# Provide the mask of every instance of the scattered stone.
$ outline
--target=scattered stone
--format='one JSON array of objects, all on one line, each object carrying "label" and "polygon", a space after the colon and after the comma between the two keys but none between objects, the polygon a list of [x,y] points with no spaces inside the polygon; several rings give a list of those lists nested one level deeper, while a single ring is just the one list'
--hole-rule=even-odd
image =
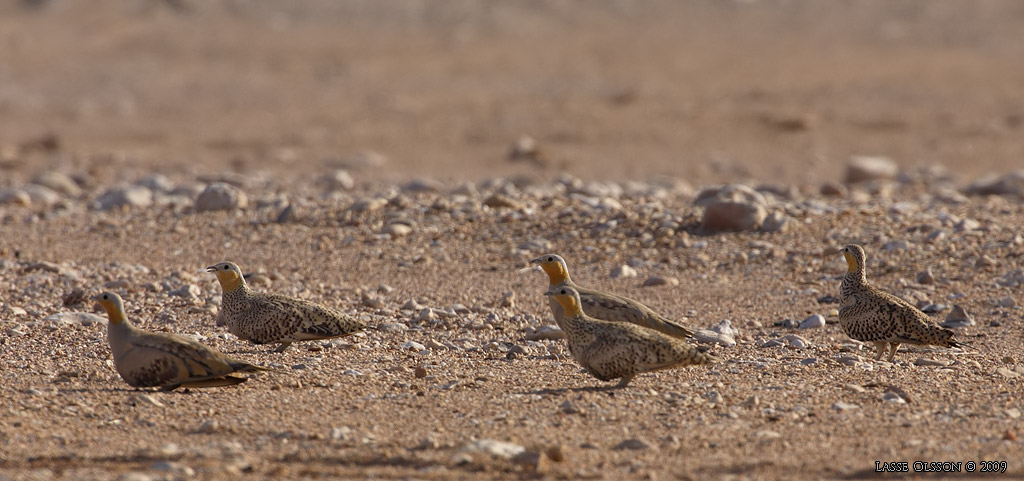
[{"label": "scattered stone", "polygon": [[812,314],[804,320],[798,325],[798,329],[806,329],[822,327],[826,326],[826,320],[822,315],[818,314]]},{"label": "scattered stone", "polygon": [[964,192],[969,195],[987,195],[1010,196],[1024,197],[1024,170],[1016,170],[1000,176],[995,174],[988,174],[974,181],[965,188]]},{"label": "scattered stone", "polygon": [[885,157],[855,156],[851,158],[846,167],[845,182],[851,184],[877,180],[890,180],[896,177],[899,170],[897,165],[892,160]]},{"label": "scattered stone", "polygon": [[326,174],[319,179],[318,183],[324,187],[327,191],[334,191],[351,190],[355,185],[354,177],[345,169],[336,169]]},{"label": "scattered stone", "polygon": [[425,367],[421,366],[417,366],[414,370],[414,377],[418,379],[427,377],[428,373],[427,369]]},{"label": "scattered stone", "polygon": [[346,441],[353,438],[353,431],[350,427],[346,426],[339,427],[332,427],[329,433],[329,439],[337,441]]},{"label": "scattered stone", "polygon": [[116,187],[109,189],[99,196],[94,203],[94,207],[99,210],[105,210],[127,208],[142,208],[151,206],[153,203],[153,194],[151,190],[145,187],[137,185],[127,186]]},{"label": "scattered stone", "polygon": [[482,439],[467,444],[459,451],[468,453],[479,452],[488,454],[495,457],[509,460],[526,451],[523,446],[516,444],[489,439]]},{"label": "scattered stone", "polygon": [[676,277],[671,277],[651,276],[644,281],[643,286],[647,287],[668,285],[671,286],[675,286],[679,285],[679,281]]},{"label": "scattered stone", "polygon": [[396,322],[388,322],[380,325],[378,329],[385,332],[394,333],[402,333],[408,331],[408,326],[402,323]]},{"label": "scattered stone", "polygon": [[46,171],[36,176],[31,183],[46,187],[56,192],[69,197],[78,197],[81,193],[81,189],[75,181],[68,175],[62,172],[54,171]]},{"label": "scattered stone", "polygon": [[413,341],[406,341],[405,343],[401,344],[400,348],[407,350],[412,350],[417,352],[426,350],[426,346],[420,343]]},{"label": "scattered stone", "polygon": [[612,447],[613,450],[641,450],[656,449],[656,447],[647,441],[639,438],[631,438],[621,442]]},{"label": "scattered stone", "polygon": [[26,206],[31,205],[32,201],[28,193],[21,190],[0,190],[0,205],[8,204]]},{"label": "scattered stone", "polygon": [[844,185],[832,182],[828,182],[820,186],[819,191],[821,195],[831,197],[845,197],[848,193],[848,191]]},{"label": "scattered stone", "polygon": [[887,392],[883,394],[883,402],[898,404],[905,404],[908,402],[901,396],[895,392]]},{"label": "scattered stone", "polygon": [[542,166],[547,163],[547,159],[543,152],[539,147],[537,143],[532,137],[526,136],[522,136],[513,143],[509,150],[508,157],[509,161],[516,161],[525,160]]},{"label": "scattered stone", "polygon": [[759,229],[761,232],[772,233],[777,233],[786,232],[790,224],[790,218],[784,213],[780,211],[775,211],[768,215],[763,221]]},{"label": "scattered stone", "polygon": [[182,478],[190,478],[195,476],[195,471],[190,467],[179,462],[171,461],[158,461],[152,466],[151,470],[166,472],[175,477]]},{"label": "scattered stone", "polygon": [[614,279],[621,278],[629,278],[636,277],[638,274],[636,270],[631,267],[627,265],[621,265],[613,268],[610,273],[610,277]]},{"label": "scattered stone", "polygon": [[401,223],[392,223],[385,229],[385,233],[391,236],[392,239],[408,236],[412,232],[412,228],[408,225]]},{"label": "scattered stone", "polygon": [[1017,303],[1013,297],[1006,297],[999,299],[996,303],[998,307],[1008,308],[1012,308],[1016,307]]},{"label": "scattered stone", "polygon": [[436,193],[441,191],[444,189],[444,185],[439,181],[427,178],[417,178],[410,181],[401,187],[404,192],[415,193]]},{"label": "scattered stone", "polygon": [[561,413],[568,414],[580,414],[583,412],[578,408],[570,401],[566,400],[560,405],[559,410]]},{"label": "scattered stone", "polygon": [[51,325],[62,325],[83,326],[85,327],[97,325],[103,325],[107,323],[107,318],[95,314],[84,312],[65,312],[51,315],[43,318],[43,321],[51,323]]},{"label": "scattered stone", "polygon": [[840,401],[833,404],[832,408],[841,412],[853,410],[860,409],[859,405],[848,403]]},{"label": "scattered stone", "polygon": [[230,184],[220,182],[216,182],[209,185],[200,193],[195,202],[194,208],[198,212],[228,210],[233,210],[247,207],[248,201],[246,194],[240,189]]},{"label": "scattered stone", "polygon": [[545,340],[556,340],[565,339],[566,336],[562,329],[553,325],[543,325],[536,328],[528,328],[525,337],[528,340],[534,341]]},{"label": "scattered stone", "polygon": [[942,360],[938,360],[929,358],[922,358],[915,359],[914,364],[917,366],[939,366],[943,367],[948,366],[952,363],[951,362]]},{"label": "scattered stone", "polygon": [[996,369],[996,373],[1004,377],[1009,378],[1015,378],[1020,376],[1021,374],[1013,370],[1002,367]]},{"label": "scattered stone", "polygon": [[509,291],[504,294],[499,305],[503,308],[515,308],[516,302],[516,295],[514,291]]},{"label": "scattered stone", "polygon": [[185,284],[181,286],[169,292],[168,291],[168,296],[175,297],[179,297],[188,300],[196,300],[201,295],[202,291],[197,285],[191,284]]},{"label": "scattered stone", "polygon": [[488,207],[493,208],[522,209],[523,205],[519,202],[501,194],[493,194],[484,200],[483,204]]},{"label": "scattered stone", "polygon": [[951,312],[946,317],[944,321],[939,324],[943,327],[950,328],[961,328],[975,325],[976,323],[972,316],[959,304],[955,304]]},{"label": "scattered stone", "polygon": [[732,327],[730,320],[724,320],[711,329],[695,329],[694,337],[698,342],[712,343],[716,343],[726,347],[731,347],[736,345],[735,339],[738,334],[738,330]]},{"label": "scattered stone", "polygon": [[916,282],[923,285],[931,285],[935,283],[935,278],[930,268],[924,271],[920,272],[916,275]]},{"label": "scattered stone", "polygon": [[70,307],[85,303],[87,299],[87,294],[85,290],[79,287],[76,287],[62,297],[62,306],[66,307]]},{"label": "scattered stone", "polygon": [[49,188],[41,185],[33,184],[28,184],[20,190],[29,197],[30,205],[48,208],[53,206],[60,201],[60,194]]},{"label": "scattered stone", "polygon": [[210,419],[212,420],[207,420],[200,424],[200,425],[195,432],[203,434],[212,433],[218,431],[220,428],[219,422],[214,419]]},{"label": "scattered stone", "polygon": [[134,395],[129,399],[137,405],[142,404],[146,404],[158,407],[164,407],[165,405],[161,402],[149,394],[143,393],[138,393]]},{"label": "scattered stone", "polygon": [[716,189],[706,189],[700,193],[695,201],[696,205],[705,207],[701,225],[702,229],[708,232],[741,231],[755,230],[759,229],[767,216],[766,203],[763,195],[744,185],[735,184]]}]

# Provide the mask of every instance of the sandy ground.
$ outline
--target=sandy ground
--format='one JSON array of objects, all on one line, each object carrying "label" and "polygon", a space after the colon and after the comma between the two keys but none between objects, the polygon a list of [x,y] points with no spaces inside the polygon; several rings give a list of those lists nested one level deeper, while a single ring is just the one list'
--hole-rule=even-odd
[{"label": "sandy ground", "polygon": [[[257,479],[793,479],[856,479],[876,477],[874,461],[1008,461],[1006,473],[961,473],[956,479],[1024,476],[1022,322],[1024,195],[961,196],[972,179],[1023,166],[1024,6],[1014,1],[527,2],[252,2],[60,1],[0,4],[0,191],[19,190],[43,172],[67,173],[78,189],[49,204],[0,203],[0,358],[6,371],[0,401],[0,479],[224,479],[244,473]],[[520,271],[531,257],[549,252],[565,255],[577,282],[638,298],[669,317],[705,329],[728,319],[738,331],[735,347],[713,346],[721,365],[640,375],[627,389],[609,390],[579,369],[558,340],[533,340],[534,329],[550,323],[542,272]],[[143,328],[189,334],[240,358],[275,369],[236,387],[163,393],[129,389],[112,368],[102,319],[47,318],[60,312],[95,312],[89,303],[62,301],[76,288],[92,293],[109,287],[125,296],[129,317]],[[866,245],[873,282],[920,305],[939,304],[938,322],[958,303],[978,321],[956,332],[972,349],[904,348],[893,363],[874,362],[871,348],[849,341],[829,314],[845,265],[836,249],[851,241]],[[228,259],[264,276],[257,287],[307,298],[361,317],[371,327],[358,337],[298,345],[280,355],[242,342],[212,324],[220,299],[218,286],[201,268]],[[789,221],[779,232],[707,233],[693,197],[701,187],[724,182],[762,186],[771,208]],[[152,178],[165,175],[151,206],[99,211],[94,203],[110,187]],[[893,180],[843,187],[844,166],[852,155],[889,156],[902,172]],[[194,189],[224,179],[248,193],[249,206],[221,212],[196,212]],[[522,135],[536,139],[541,154],[510,161],[509,149]],[[479,439],[513,443],[511,458],[470,449]],[[825,314],[827,326],[799,331],[782,323]],[[799,335],[806,348],[761,346],[787,335]],[[337,169],[348,169],[354,185],[322,180]],[[650,276],[675,277],[679,285],[641,286]],[[612,268],[633,265],[639,276],[611,279]],[[509,206],[485,205],[496,192],[512,200]],[[927,268],[935,281],[917,282]]]}]

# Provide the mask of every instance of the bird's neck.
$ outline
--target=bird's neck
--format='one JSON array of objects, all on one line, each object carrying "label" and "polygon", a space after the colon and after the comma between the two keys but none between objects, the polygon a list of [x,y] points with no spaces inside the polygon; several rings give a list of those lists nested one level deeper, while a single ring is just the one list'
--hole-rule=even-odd
[{"label": "bird's neck", "polygon": [[866,283],[866,269],[862,262],[858,262],[851,254],[847,253],[845,257],[848,264],[848,270],[845,278],[848,282],[861,283],[861,284]]},{"label": "bird's neck", "polygon": [[555,286],[560,285],[566,282],[571,282],[571,279],[567,270],[559,262],[551,266],[545,266],[544,270],[549,275],[549,286]]},{"label": "bird's neck", "polygon": [[244,279],[240,277],[234,277],[229,279],[221,280],[221,284],[222,288],[225,293],[234,292],[247,289],[247,286]]}]

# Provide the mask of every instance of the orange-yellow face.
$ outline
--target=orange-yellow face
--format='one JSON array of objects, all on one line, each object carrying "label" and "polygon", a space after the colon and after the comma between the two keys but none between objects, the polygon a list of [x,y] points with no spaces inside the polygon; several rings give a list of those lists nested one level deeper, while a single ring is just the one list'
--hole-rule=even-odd
[{"label": "orange-yellow face", "polygon": [[864,258],[864,250],[858,245],[852,244],[844,247],[840,250],[848,264],[848,272],[857,272]]},{"label": "orange-yellow face", "polygon": [[566,281],[569,277],[565,262],[559,255],[549,254],[534,259],[530,261],[533,264],[538,264],[545,272],[549,277],[549,285],[554,286]]},{"label": "orange-yellow face", "polygon": [[107,291],[97,295],[92,298],[95,301],[106,311],[110,324],[119,324],[124,322],[126,318],[121,297],[115,293]]},{"label": "orange-yellow face", "polygon": [[563,287],[552,291],[548,291],[545,295],[553,295],[562,307],[567,317],[574,317],[583,315],[581,304],[578,292],[576,290],[569,287]]},{"label": "orange-yellow face", "polygon": [[223,262],[207,268],[206,271],[215,273],[220,284],[225,292],[233,291],[245,283],[241,272],[239,268],[236,264],[229,262]]}]

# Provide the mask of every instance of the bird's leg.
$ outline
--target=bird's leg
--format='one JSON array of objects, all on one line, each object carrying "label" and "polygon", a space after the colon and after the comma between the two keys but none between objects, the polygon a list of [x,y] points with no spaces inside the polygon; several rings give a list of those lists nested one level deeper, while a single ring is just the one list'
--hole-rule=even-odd
[{"label": "bird's leg", "polygon": [[901,343],[897,343],[893,342],[895,343],[889,343],[890,351],[888,357],[888,361],[892,362],[897,351]]},{"label": "bird's leg", "polygon": [[279,353],[283,352],[292,344],[289,342],[283,342],[272,352]]},{"label": "bird's leg", "polygon": [[634,375],[626,375],[621,378],[619,382],[616,386],[616,388],[623,388],[627,386],[632,379]]},{"label": "bird's leg", "polygon": [[161,385],[160,391],[165,392],[169,392],[174,390],[181,386],[180,382],[174,384],[170,384],[162,386]]},{"label": "bird's leg", "polygon": [[886,353],[887,349],[887,343],[883,342],[874,342],[877,352],[875,360],[881,360],[882,356]]}]

